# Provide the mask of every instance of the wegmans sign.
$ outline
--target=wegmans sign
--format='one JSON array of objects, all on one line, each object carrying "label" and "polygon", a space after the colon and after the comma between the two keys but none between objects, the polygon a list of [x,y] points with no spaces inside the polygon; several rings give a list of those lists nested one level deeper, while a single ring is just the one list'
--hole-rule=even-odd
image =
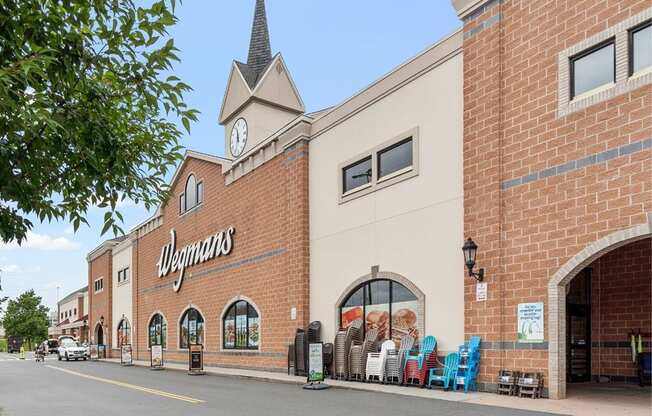
[{"label": "wegmans sign", "polygon": [[204,240],[200,240],[187,245],[180,249],[176,248],[176,233],[174,229],[170,229],[170,242],[162,247],[160,258],[157,264],[158,270],[158,277],[162,278],[171,273],[179,272],[179,277],[174,281],[173,288],[176,293],[180,290],[184,276],[185,269],[194,265],[200,264],[210,260],[216,257],[229,255],[233,248],[233,237],[236,229],[232,226],[227,229],[211,235]]}]

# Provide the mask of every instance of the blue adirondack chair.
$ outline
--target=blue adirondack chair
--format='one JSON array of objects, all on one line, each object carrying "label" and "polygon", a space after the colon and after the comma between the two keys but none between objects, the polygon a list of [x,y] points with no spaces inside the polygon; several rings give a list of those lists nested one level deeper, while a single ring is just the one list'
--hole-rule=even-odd
[{"label": "blue adirondack chair", "polygon": [[446,357],[444,367],[430,369],[427,385],[428,388],[432,388],[432,382],[441,382],[444,390],[448,390],[452,380],[454,383],[459,363],[459,353],[449,353]]},{"label": "blue adirondack chair", "polygon": [[411,351],[406,351],[405,364],[411,360],[418,360],[418,367],[422,368],[424,360],[429,354],[433,352],[436,346],[437,342],[435,336],[426,336],[423,341],[420,347],[419,353],[416,355],[410,355]]},{"label": "blue adirondack chair", "polygon": [[457,390],[460,385],[463,385],[466,394],[469,390],[477,389],[477,375],[479,370],[480,352],[480,346],[481,338],[478,336],[472,336],[468,343],[460,346],[459,351],[460,358],[457,373],[454,379],[454,389]]}]

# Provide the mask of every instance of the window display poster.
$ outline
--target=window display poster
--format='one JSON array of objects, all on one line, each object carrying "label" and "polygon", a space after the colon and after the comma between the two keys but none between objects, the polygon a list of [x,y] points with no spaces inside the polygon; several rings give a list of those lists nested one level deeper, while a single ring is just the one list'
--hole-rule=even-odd
[{"label": "window display poster", "polygon": [[418,318],[418,302],[415,300],[410,301],[396,302],[392,304],[392,316],[391,339],[399,346],[401,338],[405,335],[409,335],[418,340],[420,336],[418,329],[419,325]]},{"label": "window display poster", "polygon": [[235,337],[236,339],[235,331],[236,333],[235,326],[235,319],[225,319],[224,323],[225,327],[225,337],[224,344],[225,348],[235,348]]},{"label": "window display poster", "polygon": [[259,317],[249,317],[248,323],[249,331],[249,340],[248,340],[250,348],[254,348],[258,347],[259,343]]},{"label": "window display poster", "polygon": [[323,343],[310,343],[308,351],[308,382],[320,382],[324,380],[323,365]]},{"label": "window display poster", "polygon": [[162,367],[163,365],[163,350],[162,345],[152,345],[151,348],[151,366],[154,367]]},{"label": "window display poster", "polygon": [[517,332],[518,342],[525,343],[539,343],[544,342],[544,305],[543,301],[538,303],[528,303],[518,304],[517,315]]}]

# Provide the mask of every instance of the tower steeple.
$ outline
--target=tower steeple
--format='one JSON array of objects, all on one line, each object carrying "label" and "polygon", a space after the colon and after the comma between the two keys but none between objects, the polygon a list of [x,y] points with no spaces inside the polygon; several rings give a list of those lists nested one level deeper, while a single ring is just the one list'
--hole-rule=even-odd
[{"label": "tower steeple", "polygon": [[253,21],[247,64],[248,69],[256,75],[256,81],[272,60],[272,54],[264,0],[256,0],[255,11]]}]

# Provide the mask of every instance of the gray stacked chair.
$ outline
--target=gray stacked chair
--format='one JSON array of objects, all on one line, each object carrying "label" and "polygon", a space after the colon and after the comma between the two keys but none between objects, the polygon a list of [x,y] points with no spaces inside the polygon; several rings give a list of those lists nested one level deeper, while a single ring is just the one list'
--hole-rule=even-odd
[{"label": "gray stacked chair", "polygon": [[401,338],[401,342],[398,351],[394,350],[396,352],[389,351],[385,363],[384,383],[393,384],[402,384],[403,380],[403,369],[406,353],[410,351],[414,346],[415,340],[411,335],[405,335]]},{"label": "gray stacked chair", "polygon": [[377,328],[368,329],[364,341],[361,345],[352,345],[349,355],[349,378],[352,380],[365,381],[366,377],[365,373],[367,357],[369,352],[377,352],[378,346],[378,337],[379,333]]},{"label": "gray stacked chair", "polygon": [[334,343],[334,354],[332,378],[340,380],[346,379],[347,370],[347,363],[345,349],[347,335],[347,331],[341,330],[336,335]]},{"label": "gray stacked chair", "polygon": [[295,337],[295,375],[300,376],[306,375],[306,335],[304,329],[297,329]]},{"label": "gray stacked chair", "polygon": [[335,361],[334,378],[348,380],[349,376],[349,363],[348,361],[351,345],[358,345],[362,344],[362,331],[363,319],[357,319],[350,324],[342,338],[341,331],[336,335],[335,352]]},{"label": "gray stacked chair", "polygon": [[310,343],[317,343],[321,342],[321,322],[319,321],[313,321],[308,325],[307,330],[307,342]]}]

